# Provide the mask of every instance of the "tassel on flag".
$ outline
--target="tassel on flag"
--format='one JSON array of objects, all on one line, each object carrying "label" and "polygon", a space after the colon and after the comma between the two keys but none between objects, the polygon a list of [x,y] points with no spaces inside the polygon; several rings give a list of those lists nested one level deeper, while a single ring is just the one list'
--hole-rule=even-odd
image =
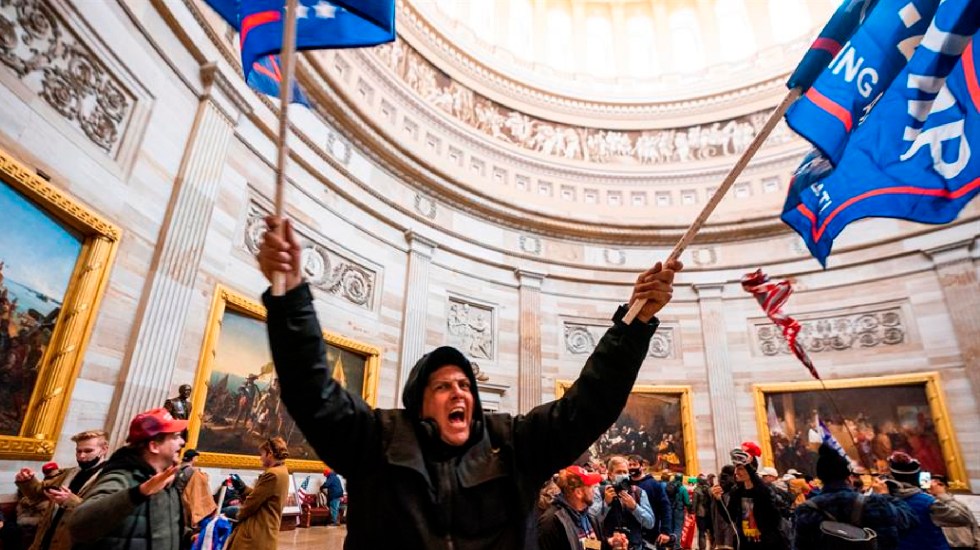
[{"label": "tassel on flag", "polygon": [[788,299],[792,292],[792,288],[788,280],[774,283],[760,269],[743,277],[741,283],[744,290],[754,295],[769,319],[782,329],[783,336],[789,348],[793,353],[809,371],[815,379],[821,380],[818,372],[797,338],[801,328],[799,322],[784,313],[782,307]]}]

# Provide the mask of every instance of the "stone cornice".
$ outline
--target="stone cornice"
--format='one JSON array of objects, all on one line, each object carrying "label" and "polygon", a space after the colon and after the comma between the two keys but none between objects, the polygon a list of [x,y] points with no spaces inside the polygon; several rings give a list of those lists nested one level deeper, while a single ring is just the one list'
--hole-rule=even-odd
[{"label": "stone cornice", "polygon": [[[642,245],[667,245],[677,242],[687,226],[621,225],[608,223],[582,222],[542,214],[535,210],[522,208],[518,205],[501,203],[489,194],[455,185],[450,177],[436,168],[419,163],[410,152],[397,142],[384,137],[382,129],[369,116],[336,92],[336,84],[328,72],[314,62],[305,66],[301,63],[298,75],[302,84],[312,76],[305,69],[309,68],[331,86],[307,86],[314,109],[344,132],[345,136],[365,155],[384,167],[403,182],[419,191],[435,196],[443,203],[499,225],[559,238],[569,238],[591,242]],[[698,242],[720,242],[753,238],[785,233],[789,230],[780,221],[769,216],[763,216],[754,220],[744,219],[728,224],[709,224],[700,232]],[[431,222],[395,203],[378,193],[378,198],[423,221]]]}]

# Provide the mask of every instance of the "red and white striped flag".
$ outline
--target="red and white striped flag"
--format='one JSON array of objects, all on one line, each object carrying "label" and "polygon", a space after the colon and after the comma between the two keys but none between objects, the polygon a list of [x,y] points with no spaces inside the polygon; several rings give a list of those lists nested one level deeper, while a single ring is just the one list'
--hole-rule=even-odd
[{"label": "red and white striped flag", "polygon": [[789,348],[808,370],[815,379],[821,379],[815,367],[800,343],[798,342],[797,337],[801,329],[800,323],[782,311],[782,307],[793,291],[789,281],[774,283],[760,269],[743,277],[741,283],[744,290],[754,295],[769,319],[782,329],[782,333]]}]

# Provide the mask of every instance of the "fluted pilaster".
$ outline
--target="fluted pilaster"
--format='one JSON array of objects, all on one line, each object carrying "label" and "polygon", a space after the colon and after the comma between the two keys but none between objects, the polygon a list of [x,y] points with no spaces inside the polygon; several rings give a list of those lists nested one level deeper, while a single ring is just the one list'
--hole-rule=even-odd
[{"label": "fluted pilaster", "polygon": [[545,275],[517,269],[516,274],[519,280],[519,301],[520,311],[519,330],[520,334],[519,345],[519,376],[518,407],[520,413],[525,413],[540,403],[542,394],[541,361],[540,297],[541,287]]},{"label": "fluted pilaster", "polygon": [[717,469],[727,462],[728,453],[741,443],[737,418],[736,392],[728,350],[727,333],[725,324],[724,305],[722,298],[723,285],[695,285],[699,303],[701,330],[704,341],[705,358],[709,395],[711,406]]},{"label": "fluted pilaster", "polygon": [[971,241],[963,241],[926,252],[934,263],[934,268],[943,293],[952,322],[955,335],[969,380],[976,405],[980,411],[980,284],[977,277],[977,271],[970,253]]},{"label": "fluted pilaster", "polygon": [[137,322],[137,335],[120,397],[115,411],[111,437],[114,444],[120,444],[126,437],[129,420],[139,412],[162,405],[170,390],[195,282],[203,253],[207,231],[215,204],[228,149],[234,131],[235,121],[228,108],[234,101],[216,97],[219,75],[215,66],[209,65],[201,69],[205,86],[172,193],[160,240],[157,245],[151,271]]},{"label": "fluted pilaster", "polygon": [[405,235],[409,245],[405,293],[403,311],[403,320],[400,355],[395,403],[396,408],[400,403],[400,394],[412,366],[425,353],[425,339],[429,274],[432,258],[437,246],[434,242],[408,230]]}]

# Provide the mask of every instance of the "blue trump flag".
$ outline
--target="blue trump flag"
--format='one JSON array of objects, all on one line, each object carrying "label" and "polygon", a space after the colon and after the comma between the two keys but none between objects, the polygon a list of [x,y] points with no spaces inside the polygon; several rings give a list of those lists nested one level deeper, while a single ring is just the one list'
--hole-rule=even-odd
[{"label": "blue trump flag", "polygon": [[851,134],[871,109],[876,98],[885,91],[908,62],[916,45],[932,21],[941,0],[879,0],[874,8],[800,100],[792,105],[785,116],[788,125],[822,151],[834,164],[838,162]]},{"label": "blue trump flag", "polygon": [[799,65],[790,77],[786,86],[791,89],[799,87],[804,91],[809,89],[823,70],[838,53],[845,42],[847,42],[878,0],[845,0],[836,11],[805,54]]},{"label": "blue trump flag", "polygon": [[[281,69],[281,63],[278,55],[268,55],[253,62],[251,71],[244,71],[247,84],[252,88],[264,94],[276,97],[280,97]],[[209,6],[214,10],[237,31],[239,27],[239,0],[206,0]],[[309,102],[294,79],[292,94],[292,103],[297,103],[309,107]]]},{"label": "blue trump flag", "polygon": [[[980,25],[980,2],[965,0],[944,0],[927,21],[910,22],[915,18],[900,10],[883,11],[891,3],[881,0],[868,22],[883,12],[910,24],[909,28],[927,25],[922,37],[913,37],[917,47],[909,52],[907,63],[892,77],[869,113],[844,142],[837,161],[813,153],[804,161],[792,183],[781,218],[802,236],[812,254],[825,266],[835,237],[852,221],[868,217],[888,217],[935,224],[951,222],[968,202],[980,192],[980,159],[970,147],[980,143],[980,87],[977,69],[979,60],[973,40]],[[900,34],[893,36],[891,44],[879,43],[877,49],[883,52],[904,51],[911,43]],[[825,123],[820,115],[796,118],[809,131]],[[878,58],[864,57],[863,65],[869,68],[884,66]],[[817,81],[816,88],[837,65],[846,48]],[[862,95],[856,87],[851,94]],[[877,87],[883,78],[879,72]]]}]

